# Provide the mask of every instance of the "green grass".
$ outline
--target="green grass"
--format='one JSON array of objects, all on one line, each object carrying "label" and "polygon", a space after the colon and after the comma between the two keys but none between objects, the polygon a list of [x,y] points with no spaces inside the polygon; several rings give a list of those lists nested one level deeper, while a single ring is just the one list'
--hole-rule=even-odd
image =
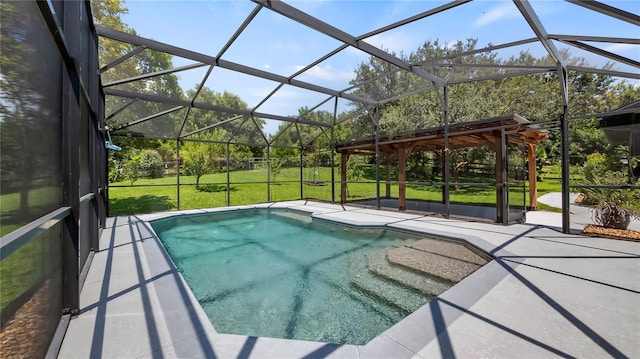
[{"label": "green grass", "polygon": [[[227,206],[227,196],[230,205],[237,205],[268,202],[267,183],[254,183],[267,181],[267,173],[265,169],[230,172],[229,181],[238,183],[231,184],[228,194],[226,190],[227,173],[217,173],[204,175],[200,180],[200,190],[196,189],[194,176],[180,176],[180,209],[189,209]],[[135,182],[135,187],[129,187],[129,182],[112,183],[109,192],[109,207],[111,216],[126,214],[158,212],[177,209],[176,177],[166,177],[159,179],[141,179]],[[280,201],[300,199],[300,170],[296,168],[287,168],[281,170],[269,188],[272,201]],[[462,187],[457,190],[452,188],[450,195],[451,203],[493,206],[495,202],[495,187]],[[324,185],[311,185],[306,183],[302,185],[302,198],[310,198],[331,201],[331,168],[321,167],[315,175],[315,181],[324,181]],[[408,184],[407,189],[407,199],[440,202],[442,197],[440,186],[421,186]],[[349,183],[348,188],[348,201],[375,198],[377,193],[375,183]],[[515,206],[528,205],[528,195],[523,196],[522,187],[510,189],[510,203]],[[556,180],[538,181],[538,195],[550,192],[560,191],[560,182]],[[302,175],[303,181],[313,181],[315,169],[305,168]],[[398,185],[391,185],[391,197],[398,198]],[[335,200],[340,201],[340,184],[335,184]],[[478,181],[478,178],[460,179],[461,182]],[[381,184],[380,195],[385,196],[385,186]],[[339,172],[336,168],[335,181],[340,182]],[[373,182],[374,178],[364,178],[360,182]],[[370,170],[365,172],[371,177],[374,171]],[[170,186],[156,186],[161,184]]]},{"label": "green grass", "polygon": [[28,192],[27,209],[23,212],[20,207],[21,203],[21,192],[7,193],[0,195],[0,236],[3,236],[17,229],[56,208],[61,201],[61,191],[59,187],[45,187],[33,188]]},{"label": "green grass", "polygon": [[1,285],[0,296],[0,310],[3,310],[8,304],[28,290],[46,273],[45,268],[46,255],[49,255],[49,248],[51,240],[46,232],[43,235],[29,242],[3,260],[0,264],[0,281]]}]

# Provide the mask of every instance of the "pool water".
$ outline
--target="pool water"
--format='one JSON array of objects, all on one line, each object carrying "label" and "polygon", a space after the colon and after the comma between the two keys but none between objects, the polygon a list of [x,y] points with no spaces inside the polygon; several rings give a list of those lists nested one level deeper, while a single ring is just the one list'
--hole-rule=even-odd
[{"label": "pool water", "polygon": [[[153,221],[151,225],[213,324],[217,332],[222,333],[328,342],[340,344],[365,344],[432,298],[429,294],[409,293],[413,299],[409,303],[399,304],[373,294],[367,287],[393,286],[388,291],[395,292],[394,284],[367,271],[368,255],[379,255],[384,248],[401,246],[418,240],[417,235],[385,229],[358,229],[316,219],[312,220],[309,215],[287,210],[261,210],[255,209],[176,217]],[[408,290],[398,285],[398,293]]]}]

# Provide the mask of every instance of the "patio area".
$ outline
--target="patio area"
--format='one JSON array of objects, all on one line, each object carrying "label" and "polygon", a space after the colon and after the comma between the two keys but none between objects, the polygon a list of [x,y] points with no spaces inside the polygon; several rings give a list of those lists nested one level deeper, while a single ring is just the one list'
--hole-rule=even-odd
[{"label": "patio area", "polygon": [[[493,255],[495,259],[426,305],[363,346],[298,341],[217,333],[147,223],[168,213],[109,218],[81,292],[80,315],[70,321],[58,358],[115,357],[140,358],[150,357],[265,358],[394,358],[561,357],[636,357],[640,356],[640,254],[640,243],[634,242],[563,234],[543,225],[527,223],[507,226],[430,217],[419,214],[395,212],[303,201],[292,201],[230,208],[278,207],[310,212],[314,217],[356,225],[377,225],[423,232],[465,240]],[[224,208],[184,211],[179,213],[218,211]]]}]

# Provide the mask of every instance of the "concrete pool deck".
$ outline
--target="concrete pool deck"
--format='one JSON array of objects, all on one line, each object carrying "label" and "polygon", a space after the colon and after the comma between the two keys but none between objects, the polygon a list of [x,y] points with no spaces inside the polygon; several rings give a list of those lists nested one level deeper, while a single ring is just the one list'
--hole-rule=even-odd
[{"label": "concrete pool deck", "polygon": [[[179,212],[109,218],[107,227],[102,234],[99,251],[95,253],[81,293],[81,314],[71,320],[58,358],[157,358],[325,358],[471,358],[486,357],[505,358],[590,357],[640,357],[640,242],[625,241],[565,234],[539,224],[519,224],[508,226],[445,219],[420,215],[303,201],[233,207],[234,208],[287,208],[309,212],[317,218],[358,225],[379,225],[425,232],[466,240],[492,254],[495,259],[429,303],[363,346],[310,342],[217,333],[168,257],[147,221]],[[200,213],[229,209],[217,209],[185,211],[179,213]]]}]

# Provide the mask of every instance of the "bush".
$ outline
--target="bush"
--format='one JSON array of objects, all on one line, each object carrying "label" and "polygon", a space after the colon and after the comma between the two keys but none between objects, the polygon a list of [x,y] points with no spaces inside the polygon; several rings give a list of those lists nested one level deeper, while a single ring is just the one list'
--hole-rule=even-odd
[{"label": "bush", "polygon": [[592,183],[597,186],[608,185],[614,187],[597,187],[585,188],[583,191],[588,202],[592,204],[592,210],[594,222],[598,225],[611,228],[626,228],[628,218],[640,219],[640,212],[637,208],[640,197],[640,190],[622,187],[627,185],[627,180],[622,172],[614,172],[612,171],[593,178]]},{"label": "bush", "polygon": [[163,177],[165,168],[164,169],[164,164],[160,155],[156,150],[144,150],[141,155],[139,162],[139,167],[142,172],[149,178],[159,178]]},{"label": "bush", "polygon": [[598,178],[600,178],[605,175],[608,171],[608,160],[607,155],[596,152],[589,154],[583,168],[585,179],[590,182],[594,182]]}]

